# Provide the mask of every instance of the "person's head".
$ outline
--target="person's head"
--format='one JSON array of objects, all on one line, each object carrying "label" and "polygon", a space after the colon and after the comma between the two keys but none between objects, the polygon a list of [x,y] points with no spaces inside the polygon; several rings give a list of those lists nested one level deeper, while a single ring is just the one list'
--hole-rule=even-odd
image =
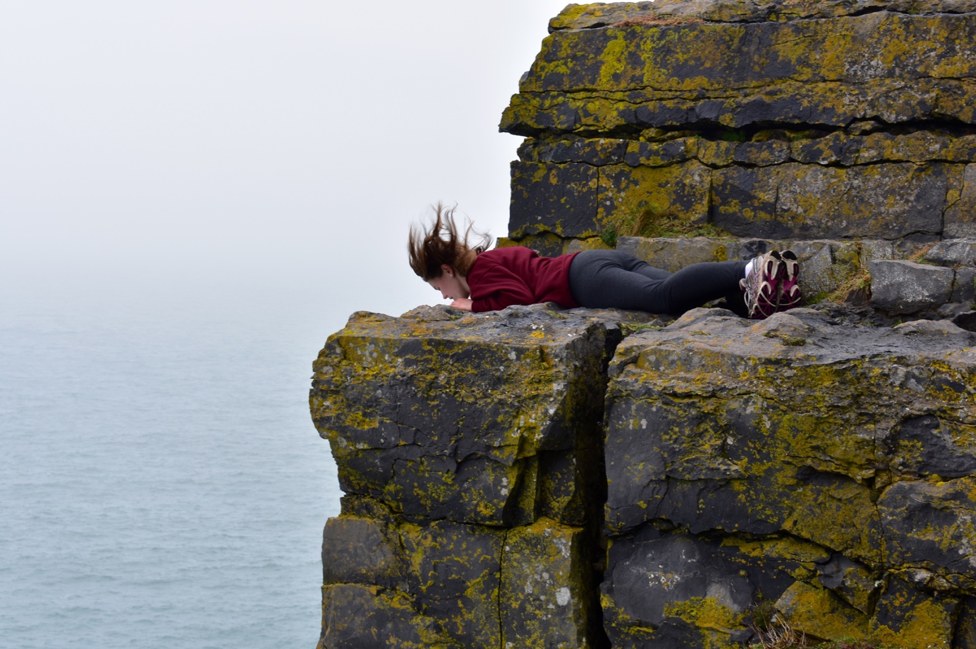
[{"label": "person's head", "polygon": [[[469,291],[465,279],[474,263],[478,253],[484,251],[490,243],[490,238],[473,230],[473,224],[469,223],[462,235],[454,222],[454,208],[445,208],[439,204],[435,207],[434,220],[428,229],[420,229],[415,226],[411,228],[408,246],[410,265],[414,272],[436,289],[441,291],[444,297],[456,299],[469,297]],[[472,233],[478,238],[477,245],[471,246],[468,239]]]}]

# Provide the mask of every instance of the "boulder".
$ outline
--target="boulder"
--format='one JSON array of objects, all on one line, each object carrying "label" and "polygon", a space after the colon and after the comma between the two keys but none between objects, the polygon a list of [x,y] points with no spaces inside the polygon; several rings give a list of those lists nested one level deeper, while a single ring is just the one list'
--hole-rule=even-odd
[{"label": "boulder", "polygon": [[976,268],[970,267],[959,268],[955,272],[951,297],[951,301],[955,303],[968,303],[972,304],[976,299]]},{"label": "boulder", "polygon": [[572,462],[567,453],[599,453],[604,358],[614,335],[619,337],[618,325],[583,315],[553,315],[540,307],[515,307],[490,315],[466,315],[446,309],[431,309],[403,319],[364,313],[352,316],[346,328],[331,337],[316,362],[310,401],[314,421],[322,435],[329,440],[338,465],[340,485],[346,493],[372,496],[412,519],[427,520],[444,518],[458,522],[509,526],[530,523],[545,512],[568,524],[581,524],[588,498],[582,492],[599,483],[599,475],[585,473],[592,468]]},{"label": "boulder", "polygon": [[926,251],[923,258],[925,262],[941,266],[953,267],[964,266],[976,266],[976,240],[970,239],[952,239],[939,242]]},{"label": "boulder", "polygon": [[951,299],[954,277],[954,273],[951,269],[899,260],[876,260],[868,263],[871,276],[872,305],[893,314],[904,314],[936,309]]}]

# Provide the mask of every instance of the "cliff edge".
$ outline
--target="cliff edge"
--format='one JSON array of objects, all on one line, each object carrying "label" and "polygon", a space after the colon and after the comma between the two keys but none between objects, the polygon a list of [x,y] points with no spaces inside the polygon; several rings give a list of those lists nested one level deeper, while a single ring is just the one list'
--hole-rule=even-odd
[{"label": "cliff edge", "polygon": [[327,342],[314,365],[310,414],[338,464],[343,512],[325,526],[322,649],[522,647],[695,649],[746,646],[788,627],[811,638],[910,648],[976,648],[976,190],[976,0],[691,0],[569,6],[550,22],[550,35],[502,117],[501,130],[526,137],[512,166],[512,202],[507,245],[526,245],[546,254],[616,246],[670,271],[695,261],[745,259],[774,247],[797,251],[807,306],[756,322],[719,308],[694,309],[677,319],[638,313],[530,306],[479,315],[423,306],[398,318],[359,312]]}]

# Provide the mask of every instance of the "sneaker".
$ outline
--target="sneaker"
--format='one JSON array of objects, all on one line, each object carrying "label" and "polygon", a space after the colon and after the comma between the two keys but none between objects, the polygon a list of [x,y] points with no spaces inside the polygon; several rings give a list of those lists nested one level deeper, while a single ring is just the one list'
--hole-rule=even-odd
[{"label": "sneaker", "polygon": [[781,253],[781,260],[783,267],[783,271],[782,280],[778,287],[778,311],[785,311],[801,305],[802,299],[800,288],[798,284],[799,267],[797,256],[792,251],[788,250]]},{"label": "sneaker", "polygon": [[754,319],[765,319],[777,311],[779,298],[778,290],[782,277],[786,274],[780,254],[775,249],[756,258],[757,267],[753,268],[747,278],[743,278],[739,283],[740,287],[743,291],[748,317]]}]

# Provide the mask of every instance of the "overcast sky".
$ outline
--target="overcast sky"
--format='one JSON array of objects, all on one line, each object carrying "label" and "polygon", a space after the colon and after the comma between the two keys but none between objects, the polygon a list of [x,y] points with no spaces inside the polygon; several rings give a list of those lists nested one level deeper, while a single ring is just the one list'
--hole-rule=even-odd
[{"label": "overcast sky", "polygon": [[522,138],[497,132],[500,116],[547,34],[547,22],[565,6],[564,0],[425,1],[171,0],[162,1],[33,0],[3,3],[0,24],[0,282],[38,290],[69,287],[79,296],[136,284],[175,294],[265,282],[329,305],[319,326],[333,332],[356,309],[397,314],[420,303],[440,303],[439,296],[413,275],[406,264],[405,241],[410,222],[424,217],[431,202],[452,202],[495,236],[506,234],[509,197],[509,165]]}]

